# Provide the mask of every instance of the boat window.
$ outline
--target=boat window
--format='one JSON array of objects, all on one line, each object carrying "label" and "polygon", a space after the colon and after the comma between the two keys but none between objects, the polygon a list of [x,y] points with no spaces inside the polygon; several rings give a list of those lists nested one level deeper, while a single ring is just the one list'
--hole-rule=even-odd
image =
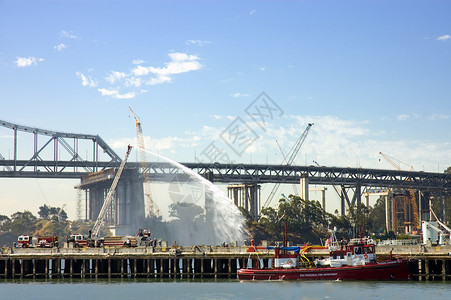
[{"label": "boat window", "polygon": [[354,249],[354,253],[357,254],[361,254],[362,252],[362,251],[361,247],[355,247]]}]

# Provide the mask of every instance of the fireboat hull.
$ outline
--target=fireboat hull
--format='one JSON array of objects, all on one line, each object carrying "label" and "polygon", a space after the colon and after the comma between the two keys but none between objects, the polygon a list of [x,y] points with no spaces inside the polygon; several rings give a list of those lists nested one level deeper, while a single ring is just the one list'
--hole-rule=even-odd
[{"label": "fireboat hull", "polygon": [[238,270],[238,279],[243,280],[412,280],[412,274],[409,269],[407,260],[396,260],[392,261],[374,263],[361,266],[354,266],[306,268],[280,269],[242,269]]}]

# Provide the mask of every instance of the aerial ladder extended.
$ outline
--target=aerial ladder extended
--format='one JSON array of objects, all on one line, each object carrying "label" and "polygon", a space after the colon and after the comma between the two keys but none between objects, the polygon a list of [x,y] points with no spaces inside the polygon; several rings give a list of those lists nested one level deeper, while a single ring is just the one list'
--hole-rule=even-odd
[{"label": "aerial ladder extended", "polygon": [[133,111],[129,106],[129,108],[131,113],[135,120],[136,126],[137,138],[138,148],[141,164],[142,171],[144,178],[143,186],[147,209],[147,216],[159,216],[160,212],[158,208],[154,202],[152,198],[151,186],[150,184],[149,175],[146,164],[147,160],[145,151],[145,147],[143,134],[140,120]]},{"label": "aerial ladder extended", "polygon": [[[310,129],[314,124],[315,123],[309,123],[304,131],[288,154],[288,158],[285,157],[282,163],[283,164],[287,163],[285,164],[288,166],[292,165],[292,164],[297,156],[301,147],[305,140],[308,134]],[[280,183],[276,183],[273,187],[273,188],[266,201],[263,207],[267,207],[267,206],[272,200],[277,192],[278,189],[280,185]]]},{"label": "aerial ladder extended", "polygon": [[[427,244],[427,239],[429,235],[426,232],[429,227],[438,233],[438,244],[440,245],[444,245],[446,237],[447,237],[449,241],[451,234],[451,229],[439,220],[439,219],[432,209],[431,207],[430,209],[431,213],[432,213],[436,220],[436,225],[432,222],[423,222],[423,244]],[[442,229],[446,230],[447,232],[446,234]]]},{"label": "aerial ladder extended", "polygon": [[94,225],[92,229],[92,235],[94,236],[98,236],[101,227],[105,219],[106,213],[112,202],[114,194],[116,190],[119,180],[124,169],[128,158],[132,148],[133,147],[129,145],[124,159],[121,163],[119,169],[118,169],[112,184],[108,192],[106,199],[105,199],[101,209]]},{"label": "aerial ladder extended", "polygon": [[[420,224],[418,208],[416,201],[415,190],[413,189],[409,189],[409,193],[410,197],[409,197],[413,212],[414,220],[415,223],[414,226],[416,229],[420,229]],[[402,171],[402,169],[399,165],[395,163],[391,157],[381,152],[379,152],[380,155],[399,171]],[[410,166],[410,170],[413,171],[413,166]],[[412,179],[408,178],[409,182]]]}]

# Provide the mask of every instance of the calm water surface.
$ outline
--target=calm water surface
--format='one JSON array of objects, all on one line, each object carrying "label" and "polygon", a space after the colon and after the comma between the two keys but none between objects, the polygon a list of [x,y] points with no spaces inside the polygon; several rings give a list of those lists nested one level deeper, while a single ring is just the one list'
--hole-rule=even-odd
[{"label": "calm water surface", "polygon": [[451,282],[352,282],[318,281],[298,281],[294,282],[278,281],[251,281],[241,282],[237,280],[137,280],[130,279],[122,280],[70,280],[66,279],[45,281],[29,280],[15,280],[0,281],[0,300],[18,299],[49,300],[53,299],[82,300],[97,299],[120,300],[169,299],[175,299],[179,300],[188,299],[293,299],[344,299],[348,300],[357,299],[361,300],[370,299],[451,299]]}]

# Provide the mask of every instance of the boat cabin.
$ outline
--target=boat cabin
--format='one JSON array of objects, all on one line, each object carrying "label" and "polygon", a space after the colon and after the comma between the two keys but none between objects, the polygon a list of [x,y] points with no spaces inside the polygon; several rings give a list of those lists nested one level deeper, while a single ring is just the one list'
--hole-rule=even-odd
[{"label": "boat cabin", "polygon": [[274,249],[274,267],[277,268],[282,268],[286,269],[295,268],[299,266],[299,253],[301,249],[300,247],[267,247],[267,249]]},{"label": "boat cabin", "polygon": [[330,257],[324,261],[321,262],[320,265],[334,267],[363,265],[376,262],[375,245],[371,239],[353,239],[347,244],[340,247],[335,247],[330,250]]}]

